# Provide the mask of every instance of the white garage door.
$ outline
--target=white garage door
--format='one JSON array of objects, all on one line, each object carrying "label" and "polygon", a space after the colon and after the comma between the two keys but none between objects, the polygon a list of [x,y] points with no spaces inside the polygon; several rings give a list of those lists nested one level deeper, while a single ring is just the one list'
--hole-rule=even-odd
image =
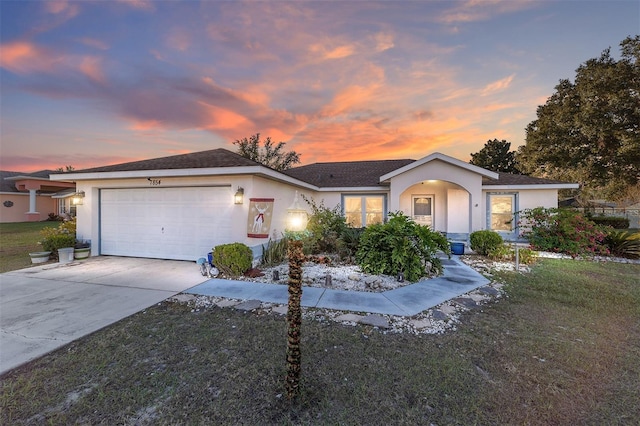
[{"label": "white garage door", "polygon": [[184,187],[182,188],[154,188],[102,189],[100,195],[100,253],[106,255],[112,255],[182,260],[195,260],[206,255],[215,245],[232,242],[232,232],[231,228],[233,209],[231,187]]}]

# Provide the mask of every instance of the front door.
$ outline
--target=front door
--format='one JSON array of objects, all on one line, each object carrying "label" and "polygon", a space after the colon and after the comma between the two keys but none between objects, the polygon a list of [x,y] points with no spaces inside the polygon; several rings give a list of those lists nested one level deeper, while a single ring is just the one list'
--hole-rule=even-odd
[{"label": "front door", "polygon": [[434,195],[412,195],[412,214],[413,220],[417,223],[421,225],[428,225],[433,231],[434,217],[433,219],[434,209]]}]

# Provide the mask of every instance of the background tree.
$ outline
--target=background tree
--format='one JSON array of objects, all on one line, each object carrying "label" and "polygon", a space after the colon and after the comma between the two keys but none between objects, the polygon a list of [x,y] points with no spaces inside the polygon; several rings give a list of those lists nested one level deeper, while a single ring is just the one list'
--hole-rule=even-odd
[{"label": "background tree", "polygon": [[611,57],[610,49],[603,51],[600,57],[588,60],[576,70],[575,84],[566,79],[560,81],[554,94],[537,111],[537,118],[526,127],[526,144],[521,147],[517,155],[518,166],[523,172],[537,176],[569,180],[580,183],[592,193],[597,193],[601,196],[616,199],[630,186],[637,185],[640,180],[640,36],[626,38],[621,44],[621,59],[617,61]]},{"label": "background tree", "polygon": [[233,144],[238,146],[237,153],[244,157],[260,163],[268,167],[281,171],[289,169],[295,164],[300,163],[300,155],[294,151],[284,152],[285,143],[281,142],[274,144],[269,136],[264,141],[264,145],[261,149],[260,132],[250,137],[234,141]]},{"label": "background tree", "polygon": [[521,174],[516,166],[515,152],[510,151],[511,143],[505,140],[499,141],[497,139],[493,139],[486,142],[485,146],[478,153],[472,153],[470,163],[471,164],[496,172],[502,172],[506,173]]},{"label": "background tree", "polygon": [[60,167],[54,170],[57,172],[68,172],[75,171],[75,169],[73,166],[69,165],[68,165],[63,168],[64,167]]}]

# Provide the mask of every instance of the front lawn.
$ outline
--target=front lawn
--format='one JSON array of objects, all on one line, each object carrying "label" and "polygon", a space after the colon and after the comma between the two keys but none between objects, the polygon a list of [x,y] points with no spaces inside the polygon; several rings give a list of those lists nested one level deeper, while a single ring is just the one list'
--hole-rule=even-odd
[{"label": "front lawn", "polygon": [[301,398],[293,404],[286,401],[284,386],[286,334],[285,317],[262,311],[246,313],[230,308],[195,309],[185,304],[165,302],[78,341],[0,377],[0,424],[466,424],[633,424],[640,416],[640,265],[564,260],[541,260],[529,274],[501,273],[509,296],[465,314],[457,329],[442,335],[385,334],[368,326],[348,326],[333,322],[303,321],[303,365]]},{"label": "front lawn", "polygon": [[42,222],[0,223],[0,273],[2,273],[31,266],[31,261],[28,252],[42,251],[42,247],[37,243],[41,238],[40,231],[46,227],[56,228],[60,222],[50,221]]}]

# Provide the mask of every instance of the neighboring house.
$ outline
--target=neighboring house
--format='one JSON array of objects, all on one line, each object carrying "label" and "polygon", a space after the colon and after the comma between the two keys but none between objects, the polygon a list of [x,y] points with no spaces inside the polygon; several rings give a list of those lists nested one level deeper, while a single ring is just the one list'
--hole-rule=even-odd
[{"label": "neighboring house", "polygon": [[70,200],[75,191],[75,184],[71,182],[54,182],[49,179],[49,175],[56,172],[52,170],[45,170],[33,173],[27,173],[4,171],[0,171],[0,223],[15,222],[40,221],[47,219],[50,213],[60,215],[73,213]]},{"label": "neighboring house", "polygon": [[516,211],[539,206],[556,208],[558,189],[577,188],[577,184],[493,172],[439,153],[432,154],[419,160],[400,160],[318,163],[279,172],[224,149],[207,151],[62,173],[50,176],[54,181],[75,181],[78,193],[84,193],[84,201],[77,211],[77,238],[93,241],[91,254],[194,260],[203,256],[215,246],[223,243],[240,242],[252,247],[257,257],[269,238],[279,238],[285,229],[287,209],[292,203],[296,192],[330,208],[340,206],[349,223],[357,227],[382,222],[390,212],[400,211],[452,239],[466,241],[472,231],[491,228],[509,239],[516,238],[512,219]]}]

